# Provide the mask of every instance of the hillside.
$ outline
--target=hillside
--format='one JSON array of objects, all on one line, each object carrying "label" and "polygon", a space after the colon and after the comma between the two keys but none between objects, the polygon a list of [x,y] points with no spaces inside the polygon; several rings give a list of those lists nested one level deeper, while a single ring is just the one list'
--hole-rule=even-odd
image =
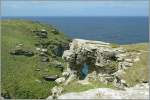
[{"label": "hillside", "polygon": [[[60,75],[62,69],[56,66],[60,64],[61,64],[62,67],[64,64],[61,58],[62,53],[63,51],[66,47],[68,43],[68,39],[63,34],[53,27],[49,25],[38,23],[40,22],[35,22],[23,20],[2,20],[2,25],[1,29],[2,33],[2,58],[1,56],[2,62],[2,66],[1,70],[2,70],[1,76],[2,82],[2,96],[6,97],[7,98],[17,98],[21,99],[26,98],[32,99],[33,98],[46,98],[49,94],[50,89],[56,84],[52,81],[47,81],[43,79],[44,74],[45,75]],[[26,51],[26,53],[30,53],[33,52],[34,54],[33,56],[19,55],[13,55],[9,53],[17,47],[17,46],[21,46],[22,49]],[[36,49],[37,49],[41,48],[46,48],[45,51],[47,48],[47,55],[42,58],[39,53]],[[41,31],[39,30],[43,30],[48,33],[46,38],[39,37],[36,33],[36,31]]]},{"label": "hillside", "polygon": [[[121,72],[121,76],[119,75],[121,80],[123,79],[129,87],[133,86],[139,83],[148,83],[148,54],[149,52],[148,47],[148,43],[144,43],[124,45],[120,45],[102,42],[103,41],[92,41],[81,39],[74,39],[70,45],[68,45],[70,41],[64,34],[52,26],[50,25],[24,20],[2,20],[2,54],[1,52],[2,65],[1,69],[2,71],[1,76],[2,82],[2,96],[6,98],[21,99],[44,99],[51,95],[52,93],[51,89],[56,86],[61,87],[64,89],[62,93],[75,92],[79,92],[84,91],[95,88],[105,88],[118,89],[113,82],[117,78],[113,76],[115,72],[119,72],[119,64],[124,64],[124,68],[120,67],[123,72]],[[81,72],[85,64],[89,66],[87,74]],[[67,71],[66,67],[70,68],[68,76],[63,75],[62,71],[63,72]],[[59,81],[53,81],[58,78]],[[107,75],[105,76],[98,76],[100,75]],[[62,82],[65,77],[64,83]],[[71,66],[65,66],[69,64]],[[99,80],[103,78],[105,80]],[[120,80],[119,84],[122,84]],[[119,59],[122,58],[122,60]]]}]

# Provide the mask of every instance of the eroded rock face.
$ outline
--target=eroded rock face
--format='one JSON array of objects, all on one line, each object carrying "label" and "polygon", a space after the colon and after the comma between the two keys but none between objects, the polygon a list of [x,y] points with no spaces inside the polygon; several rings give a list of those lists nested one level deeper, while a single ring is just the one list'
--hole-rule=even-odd
[{"label": "eroded rock face", "polygon": [[66,79],[66,83],[64,84],[67,84],[74,79],[80,79],[82,76],[81,70],[82,70],[84,64],[87,64],[88,66],[88,74],[85,79],[91,79],[95,80],[97,79],[101,81],[106,83],[110,81],[115,81],[116,77],[119,78],[119,74],[117,73],[123,72],[119,70],[124,70],[128,68],[129,67],[131,67],[134,61],[130,54],[127,53],[125,49],[121,48],[120,47],[116,48],[111,47],[111,44],[99,41],[94,41],[79,39],[74,39],[70,44],[70,49],[65,51],[64,52],[62,58],[68,63],[68,67],[66,73],[70,76]]},{"label": "eroded rock face", "polygon": [[80,71],[84,63],[85,63],[90,66],[90,70],[88,70],[92,72],[96,69],[100,69],[96,67],[103,67],[109,64],[109,61],[114,60],[114,62],[116,58],[115,56],[117,52],[113,51],[111,47],[110,48],[109,43],[106,43],[98,41],[92,41],[77,39],[75,39],[70,45],[70,49],[65,51],[64,50],[63,59],[65,60],[69,63],[69,67],[73,70],[76,70],[78,72]]}]

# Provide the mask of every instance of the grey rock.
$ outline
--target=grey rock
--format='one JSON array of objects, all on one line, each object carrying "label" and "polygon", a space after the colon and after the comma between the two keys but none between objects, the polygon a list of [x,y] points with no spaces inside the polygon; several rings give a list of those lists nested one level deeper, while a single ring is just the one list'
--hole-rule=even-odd
[{"label": "grey rock", "polygon": [[41,38],[47,38],[48,32],[44,29],[40,29],[42,30],[36,30],[32,32],[36,34],[36,36],[37,36]]},{"label": "grey rock", "polygon": [[[108,43],[103,42],[99,41],[93,41],[81,39],[75,39],[70,43],[70,47],[69,50],[65,50],[62,57],[67,63],[68,64],[68,68],[70,71],[69,73],[74,72],[72,71],[76,71],[76,75],[74,75],[72,76],[69,74],[69,78],[71,76],[71,77],[76,76],[77,79],[81,79],[82,75],[81,70],[85,63],[88,67],[88,74],[85,79],[90,80],[88,79],[96,80],[98,79],[98,77],[97,79],[99,73],[106,74],[112,74],[118,71],[119,70],[125,70],[133,65],[133,54],[126,52],[126,50],[122,48],[112,48],[110,44]],[[113,76],[109,75],[107,76],[99,76],[99,79],[105,83],[114,81],[114,80]],[[95,72],[96,74],[92,73]],[[72,78],[71,79],[68,80],[72,80]],[[119,72],[118,73],[119,75]]]},{"label": "grey rock", "polygon": [[52,97],[51,99],[57,99],[60,94],[61,96],[62,91],[63,93],[63,88],[61,87],[56,86],[51,89]]},{"label": "grey rock", "polygon": [[43,78],[47,81],[55,81],[58,77],[59,79],[58,75],[44,75]]},{"label": "grey rock", "polygon": [[57,79],[54,81],[58,84],[64,83],[66,79],[64,78],[66,77],[61,77]]},{"label": "grey rock", "polygon": [[29,56],[29,57],[34,55],[35,54],[31,51],[23,49],[24,48],[19,45],[18,45],[14,48],[16,49],[11,50],[10,53],[12,55],[20,55]]}]

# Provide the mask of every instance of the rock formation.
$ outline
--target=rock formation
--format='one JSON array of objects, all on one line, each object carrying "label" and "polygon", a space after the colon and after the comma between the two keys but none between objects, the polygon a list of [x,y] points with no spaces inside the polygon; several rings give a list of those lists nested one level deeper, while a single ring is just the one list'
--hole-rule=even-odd
[{"label": "rock formation", "polygon": [[[82,79],[91,80],[98,80],[107,84],[109,82],[114,82],[114,85],[118,87],[121,86],[123,89],[123,86],[127,86],[124,80],[120,79],[120,74],[121,74],[129,67],[131,67],[134,61],[135,53],[133,56],[133,54],[128,52],[124,49],[119,47],[115,48],[112,47],[110,43],[107,43],[99,41],[94,41],[79,39],[74,39],[70,44],[70,49],[65,51],[64,52],[62,57],[67,63],[68,64],[67,69],[63,74],[66,78],[66,80],[64,84],[66,85],[70,82],[75,79],[79,79],[84,80]],[[84,64],[88,65],[88,76],[87,74],[85,78],[82,77],[82,72],[83,66]]]}]

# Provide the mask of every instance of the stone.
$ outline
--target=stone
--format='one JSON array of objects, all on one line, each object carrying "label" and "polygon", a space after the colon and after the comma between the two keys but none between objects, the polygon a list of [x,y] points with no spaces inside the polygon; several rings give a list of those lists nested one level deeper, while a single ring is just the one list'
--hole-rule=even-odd
[{"label": "stone", "polygon": [[41,51],[43,52],[47,52],[49,50],[42,48]]},{"label": "stone", "polygon": [[136,62],[140,60],[139,57],[135,57],[137,58],[133,59],[134,62]]},{"label": "stone", "polygon": [[22,55],[29,56],[33,56],[35,54],[31,51],[24,51],[24,54]]},{"label": "stone", "polygon": [[126,54],[117,54],[116,57],[118,61],[123,61],[126,56]]},{"label": "stone", "polygon": [[73,59],[74,55],[73,51],[67,50],[65,51],[64,52],[62,58],[67,61],[70,61],[71,59],[72,57]]},{"label": "stone", "polygon": [[43,62],[49,62],[49,58],[47,57],[42,57],[41,60]]},{"label": "stone", "polygon": [[18,46],[23,46],[23,44],[21,43],[19,43]]},{"label": "stone", "polygon": [[59,79],[58,75],[54,75],[48,76],[50,75],[46,75],[42,77],[47,81],[55,81],[58,77]]},{"label": "stone", "polygon": [[29,56],[33,56],[34,54],[32,51],[24,50],[20,48],[19,49],[15,49],[11,50],[10,54],[13,55],[20,55]]},{"label": "stone", "polygon": [[106,84],[110,82],[113,82],[114,79],[113,76],[107,74],[103,74],[99,73],[98,76],[98,80],[101,82]]},{"label": "stone", "polygon": [[67,77],[71,74],[67,71],[66,71],[62,73],[62,76]]},{"label": "stone", "polygon": [[130,67],[134,64],[133,63],[125,62],[121,63],[124,64],[122,65],[126,67]]},{"label": "stone", "polygon": [[118,48],[114,48],[113,50],[118,53],[125,53],[126,51],[124,48],[120,47]]},{"label": "stone", "polygon": [[62,77],[57,79],[54,81],[58,84],[64,83],[66,79],[64,78],[66,77]]},{"label": "stone", "polygon": [[[125,90],[124,91],[116,89],[104,88],[100,88],[90,89],[86,91],[80,92],[76,92],[66,93],[59,96],[58,99],[62,100],[61,99],[65,100],[70,99],[77,99],[92,100],[99,99],[112,100],[110,99],[114,100],[123,99],[140,100],[138,99],[145,100],[149,100],[149,84],[144,84],[144,88],[139,88],[141,87],[138,83],[137,85],[133,87],[125,88]],[[51,96],[50,97],[49,95],[48,100],[51,100]]]},{"label": "stone", "polygon": [[38,51],[42,51],[40,50],[42,49],[37,47],[36,50]]},{"label": "stone", "polygon": [[85,79],[86,80],[90,81],[91,80],[95,80],[93,81],[97,80],[97,76],[96,71],[93,71],[93,72],[87,75]]},{"label": "stone", "polygon": [[132,59],[125,59],[126,62],[132,63],[133,62]]},{"label": "stone", "polygon": [[47,32],[45,29],[43,29],[39,30],[33,31],[36,35],[37,36],[41,38],[47,38],[48,33]]},{"label": "stone", "polygon": [[40,71],[40,69],[36,69],[35,71]]},{"label": "stone", "polygon": [[[88,67],[88,72],[86,78],[85,76],[85,80],[98,80],[98,76],[99,80],[105,83],[114,81],[114,77],[110,75],[117,72],[119,74],[121,73],[117,70],[125,70],[133,65],[132,59],[133,61],[133,59],[130,53],[127,53],[125,49],[120,47],[118,48],[112,48],[110,43],[106,43],[101,41],[95,41],[80,39],[73,39],[73,41],[68,45],[70,46],[69,50],[65,50],[62,56],[62,57],[66,62],[68,66],[69,72],[67,76],[68,76],[69,81],[67,80],[68,83],[72,80],[75,78],[78,79],[82,79],[82,70],[85,63]],[[100,76],[97,75],[100,73],[105,74],[110,74],[108,75]],[[69,74],[73,72],[76,71],[76,74]]]},{"label": "stone", "polygon": [[60,94],[61,96],[61,92],[62,93],[64,89],[61,87],[56,86],[52,88],[51,91],[52,95],[52,99],[57,99]]},{"label": "stone", "polygon": [[77,79],[76,71],[72,71],[74,72],[70,73],[70,75],[64,84],[65,85],[67,85],[74,80]]}]

